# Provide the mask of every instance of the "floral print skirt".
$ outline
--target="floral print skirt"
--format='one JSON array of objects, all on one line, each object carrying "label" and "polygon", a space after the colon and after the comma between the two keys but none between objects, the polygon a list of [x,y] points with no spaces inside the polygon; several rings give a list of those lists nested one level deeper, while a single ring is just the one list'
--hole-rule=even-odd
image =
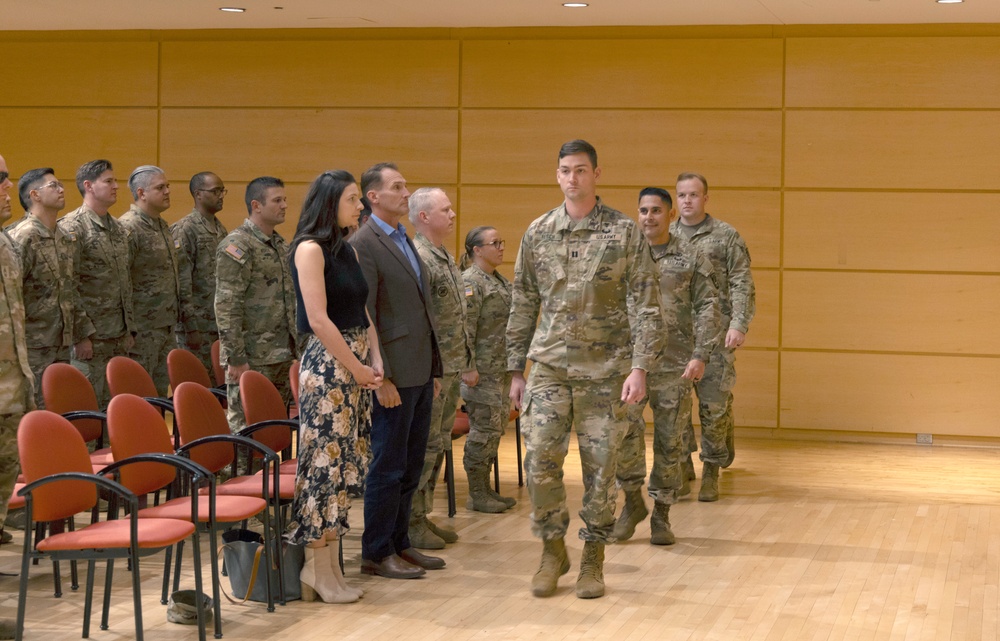
[{"label": "floral print skirt", "polygon": [[[370,443],[372,399],[371,391],[362,389],[348,370],[330,354],[316,336],[311,335],[301,357],[300,370],[298,465],[288,538],[292,543],[306,543],[323,538],[326,533],[336,531],[340,536],[349,530],[348,517],[351,499],[361,497],[371,457]],[[342,331],[348,345],[361,362],[368,362],[369,352],[367,329],[358,327]]]}]

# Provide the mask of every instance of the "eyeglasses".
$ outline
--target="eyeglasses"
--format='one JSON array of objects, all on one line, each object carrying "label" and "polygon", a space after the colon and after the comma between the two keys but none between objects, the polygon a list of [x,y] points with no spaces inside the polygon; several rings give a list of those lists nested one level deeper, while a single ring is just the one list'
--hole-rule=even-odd
[{"label": "eyeglasses", "polygon": [[503,250],[505,247],[505,240],[497,240],[487,243],[483,243],[478,246],[482,247],[487,246],[492,246],[498,250]]},{"label": "eyeglasses", "polygon": [[0,184],[1,184],[5,183],[8,179],[9,177],[9,173],[5,171],[1,172],[0,173]]},{"label": "eyeglasses", "polygon": [[35,190],[39,190],[47,188],[63,189],[64,185],[59,181],[51,181],[35,188]]},{"label": "eyeglasses", "polygon": [[199,189],[195,191],[206,192],[211,193],[217,197],[225,196],[228,192],[228,190],[224,188],[216,188],[212,189]]}]

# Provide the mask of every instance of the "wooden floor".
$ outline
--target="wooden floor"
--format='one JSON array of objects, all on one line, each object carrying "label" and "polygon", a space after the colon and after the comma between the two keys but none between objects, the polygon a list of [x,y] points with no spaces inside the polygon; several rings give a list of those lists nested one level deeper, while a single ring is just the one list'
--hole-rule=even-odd
[{"label": "wooden floor", "polygon": [[[418,640],[545,639],[684,640],[688,639],[847,640],[887,639],[948,641],[998,639],[1000,612],[1000,449],[815,443],[741,439],[735,464],[721,475],[722,500],[711,505],[687,499],[673,508],[670,517],[679,542],[667,548],[648,545],[648,521],[630,541],[607,548],[605,598],[586,601],[575,598],[573,587],[582,543],[575,536],[582,493],[579,461],[572,454],[566,465],[572,523],[568,542],[573,566],[553,598],[533,599],[528,588],[542,548],[530,533],[526,490],[517,490],[513,437],[507,435],[501,453],[503,491],[514,491],[521,503],[506,515],[485,515],[466,512],[463,499],[452,524],[462,539],[441,553],[449,567],[412,582],[359,576],[361,508],[357,504],[351,518],[359,528],[344,540],[348,580],[367,591],[361,602],[349,605],[293,602],[269,615],[262,606],[242,607],[223,604],[225,638],[245,640],[396,639]],[[31,572],[26,640],[79,639],[84,594],[68,592],[59,600],[51,595],[51,567],[37,566]],[[196,639],[196,629],[168,623],[158,599],[159,556],[142,564],[146,640]],[[91,638],[103,641],[134,638],[127,573],[118,571],[110,631],[92,630]],[[0,577],[0,616],[14,616],[17,578]],[[16,572],[19,566],[19,544],[0,547],[0,571]],[[438,519],[445,506],[443,488],[438,495]]]}]

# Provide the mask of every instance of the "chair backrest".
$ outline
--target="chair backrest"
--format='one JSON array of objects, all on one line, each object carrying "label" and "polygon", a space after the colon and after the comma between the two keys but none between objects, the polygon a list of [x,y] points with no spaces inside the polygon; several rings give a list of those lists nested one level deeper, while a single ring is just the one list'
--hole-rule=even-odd
[{"label": "chair backrest", "polygon": [[[73,411],[99,411],[96,395],[90,382],[83,373],[68,363],[53,363],[46,368],[43,374],[41,383],[44,401],[47,409],[58,414],[62,414]],[[95,419],[79,419],[72,422],[85,441],[99,440],[102,436],[102,421]]]},{"label": "chair backrest", "polygon": [[190,381],[206,387],[213,387],[211,380],[207,371],[198,357],[194,354],[184,349],[177,348],[172,350],[168,353],[167,362],[168,375],[171,388],[176,389],[181,383]]},{"label": "chair backrest", "polygon": [[[113,456],[116,461],[140,454],[154,453],[173,454],[171,440],[164,421],[158,410],[142,398],[131,394],[120,394],[111,399],[108,408],[108,428]],[[138,496],[162,489],[175,480],[176,468],[162,463],[137,463],[123,467],[120,471],[120,482]]]},{"label": "chair backrest", "polygon": [[[18,452],[22,470],[27,484],[59,472],[78,472],[92,474],[93,470],[86,445],[78,430],[68,421],[54,412],[43,410],[36,410],[25,415],[20,422],[17,434]],[[33,508],[32,519],[36,521],[52,521],[66,519],[78,513],[91,510],[97,504],[97,489],[94,484],[83,481],[68,480],[51,483],[36,490],[33,494]]]},{"label": "chair backrest", "polygon": [[[260,372],[249,370],[240,375],[240,394],[247,425],[250,426],[263,421],[289,419],[282,397],[272,382]],[[275,426],[252,433],[252,438],[264,444],[277,453],[291,446],[292,440],[288,426]]]},{"label": "chair backrest", "polygon": [[219,340],[215,340],[211,346],[210,351],[214,378],[216,387],[226,384],[226,372],[220,360],[221,356],[221,344]]},{"label": "chair backrest", "polygon": [[[174,414],[176,426],[179,430],[182,446],[204,436],[231,434],[224,410],[214,396],[207,388],[191,382],[180,383],[174,391]],[[191,452],[191,458],[214,473],[232,463],[234,456],[233,445],[228,443],[212,443],[194,448]]]},{"label": "chair backrest", "polygon": [[289,381],[292,394],[295,405],[297,406],[299,402],[299,389],[300,366],[300,362],[297,360],[292,363],[289,369]]},{"label": "chair backrest", "polygon": [[157,389],[149,373],[137,362],[129,358],[121,356],[114,356],[107,364],[106,373],[109,390],[112,397],[122,394],[131,394],[142,397],[159,397]]}]

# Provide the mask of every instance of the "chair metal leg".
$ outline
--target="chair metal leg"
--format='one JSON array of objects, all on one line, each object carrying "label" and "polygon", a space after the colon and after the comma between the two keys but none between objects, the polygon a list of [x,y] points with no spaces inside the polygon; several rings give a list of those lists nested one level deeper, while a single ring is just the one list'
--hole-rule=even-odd
[{"label": "chair metal leg", "polygon": [[445,450],[445,478],[447,487],[448,505],[448,517],[454,517],[457,511],[456,506],[455,474],[453,454],[452,449]]},{"label": "chair metal leg", "polygon": [[181,568],[182,554],[184,544],[183,540],[177,543],[177,551],[174,569],[173,584],[173,590],[175,591],[179,590]]},{"label": "chair metal leg", "polygon": [[166,547],[165,553],[161,595],[161,604],[167,605],[169,599],[169,593],[171,570],[171,566],[173,546]]},{"label": "chair metal leg", "polygon": [[[114,563],[114,559],[108,559],[106,565],[106,571],[103,601],[102,616],[100,628],[106,631],[109,627],[109,619],[110,603],[112,588]],[[92,561],[89,568],[91,573],[95,572],[95,567]],[[92,592],[92,587],[93,581],[88,577],[90,584],[90,592]]]},{"label": "chair metal leg", "polygon": [[212,523],[209,526],[210,560],[211,578],[213,594],[214,622],[215,627],[214,634],[215,638],[219,639],[223,637],[220,597],[220,577],[218,563],[218,556],[216,552],[218,550],[217,533],[216,524]]},{"label": "chair metal leg", "polygon": [[522,449],[521,430],[520,417],[518,416],[515,421],[516,450],[517,454],[518,486],[520,487],[524,487],[523,470]]},{"label": "chair metal leg", "polygon": [[[201,570],[202,566],[200,555],[200,532],[196,525],[192,540],[192,556],[194,568],[195,584],[195,596],[198,621],[199,641],[206,641],[205,613],[203,600],[201,596],[203,593],[203,579]],[[214,549],[211,556],[215,556]],[[178,561],[180,558],[180,553],[178,553]],[[179,567],[177,573],[179,576]]]},{"label": "chair metal leg", "polygon": [[52,563],[53,567],[54,595],[55,598],[61,598],[62,594],[61,579],[61,573],[60,562],[54,559]]},{"label": "chair metal leg", "polygon": [[130,559],[132,568],[133,600],[134,617],[136,629],[136,641],[143,641],[143,626],[142,613],[141,590],[141,581],[139,563],[139,558],[137,544],[133,541],[132,548],[130,552]]},{"label": "chair metal leg", "polygon": [[93,598],[94,580],[96,572],[95,566],[96,564],[93,559],[88,562],[88,569],[85,593],[85,600],[83,618],[83,638],[88,638],[90,629],[91,615]]}]

